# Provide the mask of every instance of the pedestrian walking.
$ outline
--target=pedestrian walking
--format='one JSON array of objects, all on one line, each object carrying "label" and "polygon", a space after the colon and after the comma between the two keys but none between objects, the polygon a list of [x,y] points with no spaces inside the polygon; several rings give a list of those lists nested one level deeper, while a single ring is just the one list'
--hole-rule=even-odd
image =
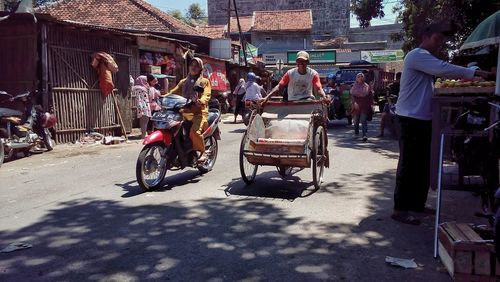
[{"label": "pedestrian walking", "polygon": [[137,117],[139,120],[141,132],[141,139],[145,138],[147,133],[147,129],[148,123],[152,115],[151,110],[150,100],[150,96],[149,92],[150,90],[150,86],[148,83],[147,76],[142,75],[136,78],[135,83],[132,90],[136,98],[137,106]]},{"label": "pedestrian walking", "polygon": [[245,87],[246,81],[242,78],[241,78],[238,83],[238,84],[233,92],[234,102],[234,123],[236,123],[237,117],[238,115],[242,115],[243,111],[243,106],[244,106],[243,102],[243,98],[245,94]]},{"label": "pedestrian walking", "polygon": [[494,74],[483,71],[471,69],[450,64],[435,57],[444,45],[446,36],[452,35],[448,26],[440,24],[431,24],[424,29],[419,47],[414,49],[407,54],[404,60],[398,100],[396,104],[396,111],[401,133],[399,139],[400,154],[398,163],[394,196],[394,211],[391,217],[395,220],[407,224],[418,225],[421,221],[409,213],[411,212],[424,213],[433,211],[425,207],[427,199],[430,182],[431,126],[432,128],[431,113],[431,103],[433,92],[433,76],[452,78],[464,78],[471,79],[475,76],[488,77]]},{"label": "pedestrian walking", "polygon": [[373,93],[372,89],[369,84],[365,83],[365,77],[363,73],[358,73],[356,76],[356,80],[352,87],[350,91],[352,97],[352,101],[353,105],[352,108],[354,119],[354,132],[356,136],[359,135],[359,124],[361,121],[362,127],[362,133],[363,141],[366,142],[367,140],[368,122],[373,114]]},{"label": "pedestrian walking", "polygon": [[[151,118],[156,112],[161,110],[161,108],[159,100],[161,94],[159,90],[158,79],[149,73],[147,76],[147,80],[149,88],[148,92],[149,102],[151,113]],[[154,129],[153,123],[150,119],[148,123],[147,129],[149,135]]]}]

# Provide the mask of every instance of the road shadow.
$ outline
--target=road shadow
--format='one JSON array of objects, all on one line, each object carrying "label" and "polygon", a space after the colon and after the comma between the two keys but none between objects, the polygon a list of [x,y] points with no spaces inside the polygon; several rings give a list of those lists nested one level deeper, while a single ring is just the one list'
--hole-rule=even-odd
[{"label": "road shadow", "polygon": [[[201,173],[197,170],[186,170],[179,173],[177,173],[174,171],[167,171],[167,175],[163,181],[163,187],[159,189],[148,191],[147,192],[164,192],[172,189],[176,187],[181,187],[190,184],[196,183],[200,181]],[[141,188],[138,183],[134,180],[121,184],[114,184],[123,189],[126,193],[121,196],[123,198],[128,198],[140,195],[146,192]]]},{"label": "road shadow", "polygon": [[340,121],[330,122],[328,126],[328,133],[329,141],[333,143],[335,147],[363,150],[369,150],[390,159],[398,159],[399,155],[399,146],[397,140],[389,137],[376,137],[379,133],[380,115],[376,114],[371,122],[368,123],[368,142],[363,142],[361,136],[354,136],[354,127]]},{"label": "road shadow", "polygon": [[235,129],[227,132],[229,133],[242,134],[246,132],[246,127],[245,128]]},{"label": "road shadow", "polygon": [[261,173],[257,172],[254,184],[247,185],[241,178],[235,178],[222,187],[226,187],[224,191],[228,197],[231,196],[239,196],[257,198],[269,198],[293,201],[298,198],[304,198],[313,195],[317,190],[311,181],[307,181],[302,179],[298,176],[296,170],[294,173],[283,178],[275,171],[268,171]]},{"label": "road shadow", "polygon": [[[0,255],[0,280],[5,281],[142,281],[150,280],[161,281],[171,280],[178,281],[310,281],[319,280],[342,281],[449,281],[448,275],[442,271],[436,271],[440,264],[431,258],[431,230],[426,227],[403,226],[388,219],[387,210],[390,205],[389,191],[380,186],[380,191],[375,191],[369,198],[370,206],[367,215],[357,224],[345,223],[341,220],[328,222],[290,215],[287,206],[259,200],[207,198],[195,201],[172,201],[167,204],[125,205],[117,201],[87,198],[59,203],[29,226],[0,232],[1,245],[16,242],[32,243],[34,248]],[[385,255],[414,258],[420,267],[415,270],[406,270],[389,267],[384,261]],[[379,180],[379,175],[364,175],[365,180],[380,184],[387,184],[387,179]],[[357,196],[357,192],[349,187],[337,187],[341,191]]]}]

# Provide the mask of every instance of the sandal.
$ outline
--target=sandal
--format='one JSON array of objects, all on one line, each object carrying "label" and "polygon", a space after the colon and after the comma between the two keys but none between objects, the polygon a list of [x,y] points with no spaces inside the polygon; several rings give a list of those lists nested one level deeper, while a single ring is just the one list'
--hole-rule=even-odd
[{"label": "sandal", "polygon": [[415,217],[408,214],[392,214],[391,217],[394,220],[405,224],[416,225],[420,225],[421,223],[421,221]]}]

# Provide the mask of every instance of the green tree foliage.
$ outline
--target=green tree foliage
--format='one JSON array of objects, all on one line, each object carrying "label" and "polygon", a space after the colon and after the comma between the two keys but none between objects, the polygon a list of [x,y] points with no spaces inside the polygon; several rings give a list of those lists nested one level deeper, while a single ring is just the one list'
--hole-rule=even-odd
[{"label": "green tree foliage", "polygon": [[205,18],[206,16],[205,12],[198,3],[194,3],[190,5],[186,13],[186,16],[184,16],[188,19],[197,20],[201,20]]},{"label": "green tree foliage", "polygon": [[[399,2],[394,11],[398,16],[398,20],[403,24],[403,29],[401,33],[393,35],[393,39],[398,40],[404,40],[403,50],[408,51],[419,45],[421,30],[428,24],[434,22],[446,22],[452,25],[454,35],[448,44],[448,50],[456,50],[478,24],[486,18],[500,9],[500,0],[394,0]],[[365,27],[369,26],[371,21],[376,18],[381,18],[380,10],[383,10],[383,1],[379,0],[352,0],[351,10],[357,17],[361,27]]]},{"label": "green tree foliage", "polygon": [[370,21],[375,18],[383,18],[385,15],[383,9],[384,8],[382,0],[351,0],[351,10],[356,16],[359,23],[360,27],[366,28],[366,27],[370,26]]},{"label": "green tree foliage", "polygon": [[192,4],[191,4],[186,12],[185,17],[184,16],[186,23],[187,23],[193,26],[202,25],[206,25],[208,21],[207,20],[207,16],[205,12],[198,3],[194,3]]},{"label": "green tree foliage", "polygon": [[181,11],[179,10],[173,10],[168,13],[175,18],[183,21],[185,20],[183,16]]}]

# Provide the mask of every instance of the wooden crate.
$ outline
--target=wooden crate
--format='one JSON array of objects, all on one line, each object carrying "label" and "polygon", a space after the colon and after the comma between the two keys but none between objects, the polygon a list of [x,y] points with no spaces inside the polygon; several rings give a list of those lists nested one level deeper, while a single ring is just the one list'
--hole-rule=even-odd
[{"label": "wooden crate", "polygon": [[449,222],[441,224],[439,228],[439,256],[449,273],[455,281],[480,282],[489,282],[500,281],[500,266],[495,256],[494,245],[485,241],[473,230],[469,224],[461,223]]}]

